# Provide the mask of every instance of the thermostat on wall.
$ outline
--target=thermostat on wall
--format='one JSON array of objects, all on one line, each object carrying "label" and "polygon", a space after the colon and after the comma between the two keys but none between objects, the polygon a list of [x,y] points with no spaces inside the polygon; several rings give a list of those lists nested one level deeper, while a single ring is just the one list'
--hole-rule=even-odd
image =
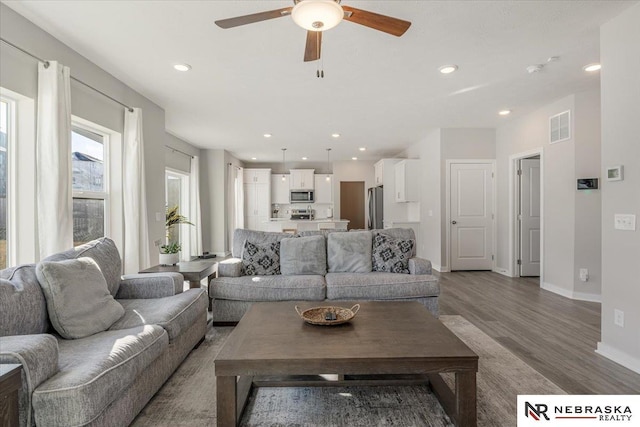
[{"label": "thermostat on wall", "polygon": [[598,178],[584,178],[580,179],[577,179],[577,190],[589,190],[598,189]]}]

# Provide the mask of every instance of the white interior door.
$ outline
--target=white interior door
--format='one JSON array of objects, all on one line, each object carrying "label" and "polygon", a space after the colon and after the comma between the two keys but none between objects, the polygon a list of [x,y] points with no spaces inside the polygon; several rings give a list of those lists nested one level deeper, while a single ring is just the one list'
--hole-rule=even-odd
[{"label": "white interior door", "polygon": [[450,170],[450,214],[451,270],[492,270],[493,226],[493,196],[492,173],[493,167],[491,163],[452,163]]},{"label": "white interior door", "polygon": [[520,276],[540,276],[540,270],[540,159],[522,159],[520,162],[519,186],[520,190],[519,218],[520,238]]}]

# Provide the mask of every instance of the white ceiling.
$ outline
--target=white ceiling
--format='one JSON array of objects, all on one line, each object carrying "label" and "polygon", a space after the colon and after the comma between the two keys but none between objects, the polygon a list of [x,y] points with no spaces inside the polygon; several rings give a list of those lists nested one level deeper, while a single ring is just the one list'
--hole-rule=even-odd
[{"label": "white ceiling", "polygon": [[[307,156],[310,161],[326,161],[326,147],[333,147],[332,160],[382,158],[420,140],[429,129],[439,127],[496,127],[554,99],[599,85],[598,73],[588,75],[581,67],[599,60],[599,26],[638,1],[344,1],[344,4],[412,21],[412,26],[401,39],[346,21],[323,35],[324,80],[316,78],[316,63],[302,62],[306,33],[287,17],[225,30],[214,25],[215,20],[290,6],[292,1],[20,1],[6,4],[166,110],[166,128],[171,133],[201,148],[224,148],[244,161],[256,156],[259,162],[281,162],[281,147],[287,147],[288,162]],[[436,70],[443,64],[458,64],[458,72],[443,76]],[[184,61],[194,68],[185,74],[174,71],[172,65]],[[541,73],[527,74],[527,65],[546,64]],[[510,117],[497,116],[498,109],[513,109]],[[560,56],[558,62],[546,63],[549,56]],[[334,131],[343,134],[337,141],[330,136]],[[275,136],[267,140],[262,135],[267,132]],[[357,151],[360,146],[368,147],[365,153]]]}]

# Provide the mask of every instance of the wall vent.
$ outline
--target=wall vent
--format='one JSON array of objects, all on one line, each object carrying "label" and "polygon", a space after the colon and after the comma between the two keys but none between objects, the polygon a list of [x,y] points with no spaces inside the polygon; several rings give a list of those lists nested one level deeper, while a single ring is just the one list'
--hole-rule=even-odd
[{"label": "wall vent", "polygon": [[553,116],[549,118],[549,141],[551,144],[571,139],[571,121],[570,110],[568,110]]}]

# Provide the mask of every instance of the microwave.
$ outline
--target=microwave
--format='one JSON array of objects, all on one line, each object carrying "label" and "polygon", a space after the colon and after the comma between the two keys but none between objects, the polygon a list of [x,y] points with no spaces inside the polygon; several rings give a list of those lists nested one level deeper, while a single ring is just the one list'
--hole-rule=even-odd
[{"label": "microwave", "polygon": [[290,203],[314,203],[314,190],[290,190]]}]

